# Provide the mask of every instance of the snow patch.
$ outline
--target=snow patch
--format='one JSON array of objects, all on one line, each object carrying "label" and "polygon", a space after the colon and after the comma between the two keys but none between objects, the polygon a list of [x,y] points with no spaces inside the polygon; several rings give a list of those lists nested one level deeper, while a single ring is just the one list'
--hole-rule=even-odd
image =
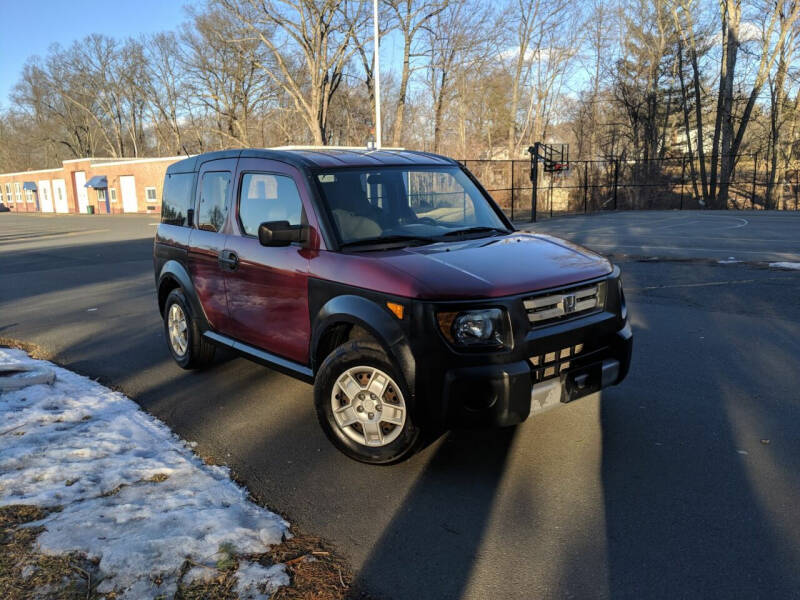
[{"label": "snow patch", "polygon": [[[263,553],[289,535],[287,521],[247,500],[247,492],[230,480],[227,468],[206,465],[162,423],[141,411],[132,400],[89,379],[43,361],[35,361],[19,350],[0,349],[0,364],[48,366],[57,373],[53,385],[35,385],[0,395],[0,505],[23,504],[63,508],[34,524],[46,527],[36,540],[41,552],[56,554],[78,551],[98,560],[101,577],[99,593],[118,591],[123,599],[175,594],[180,568],[186,558],[199,563],[227,544],[240,553]],[[257,586],[256,577],[265,576],[259,581],[275,588],[289,583],[282,564],[265,569],[269,574],[249,567],[240,577],[241,585]]]},{"label": "snow patch", "polygon": [[186,586],[197,583],[207,583],[213,580],[219,573],[217,569],[209,566],[195,566],[185,573],[182,579],[182,583]]},{"label": "snow patch", "polygon": [[278,564],[265,567],[257,563],[241,561],[237,572],[238,576],[236,590],[239,600],[269,600],[270,596],[280,587],[289,585],[290,581],[283,564]]},{"label": "snow patch", "polygon": [[796,270],[800,270],[800,262],[774,262],[769,264],[769,267],[774,268],[787,269]]}]

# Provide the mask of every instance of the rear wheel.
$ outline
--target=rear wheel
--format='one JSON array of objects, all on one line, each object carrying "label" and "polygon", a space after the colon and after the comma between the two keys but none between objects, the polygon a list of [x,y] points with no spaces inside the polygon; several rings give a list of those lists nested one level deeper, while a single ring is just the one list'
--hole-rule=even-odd
[{"label": "rear wheel", "polygon": [[203,338],[181,288],[177,288],[170,292],[165,302],[164,315],[164,327],[168,346],[175,362],[184,369],[191,369],[202,368],[212,362],[216,348]]},{"label": "rear wheel", "polygon": [[319,369],[315,385],[315,405],[319,421],[327,436],[339,450],[358,461],[373,464],[390,464],[407,458],[418,448],[421,432],[412,417],[410,392],[401,374],[378,345],[372,342],[354,341],[340,346],[327,357]]}]

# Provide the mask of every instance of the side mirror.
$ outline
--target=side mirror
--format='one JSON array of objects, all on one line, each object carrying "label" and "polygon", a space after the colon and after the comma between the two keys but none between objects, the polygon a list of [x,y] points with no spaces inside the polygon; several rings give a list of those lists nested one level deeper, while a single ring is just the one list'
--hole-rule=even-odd
[{"label": "side mirror", "polygon": [[285,221],[272,221],[263,223],[259,226],[258,235],[261,245],[266,246],[286,246],[297,241],[301,243],[306,241],[306,227],[303,225],[290,225],[289,222]]}]

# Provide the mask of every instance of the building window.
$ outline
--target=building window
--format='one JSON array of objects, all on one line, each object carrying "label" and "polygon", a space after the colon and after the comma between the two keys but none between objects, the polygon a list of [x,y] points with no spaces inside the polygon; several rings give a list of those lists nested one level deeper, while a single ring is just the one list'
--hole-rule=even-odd
[{"label": "building window", "polygon": [[145,187],[144,190],[144,196],[147,202],[158,202],[158,199],[156,197],[156,188],[152,187]]},{"label": "building window", "polygon": [[97,194],[98,202],[105,202],[106,200],[106,189],[100,188],[98,189],[97,190]]},{"label": "building window", "polygon": [[26,200],[28,203],[32,203],[34,200],[32,191],[28,189],[24,189]]},{"label": "building window", "polygon": [[13,204],[14,202],[11,190],[11,184],[7,182],[5,186],[7,199],[10,204]]},{"label": "building window", "polygon": [[109,188],[110,200],[110,202],[115,203],[117,200],[116,188],[111,187],[113,188]]},{"label": "building window", "polygon": [[3,193],[3,189],[1,185],[0,186],[0,203],[2,203],[4,199]]},{"label": "building window", "polygon": [[21,203],[22,201],[20,184],[17,181],[14,185],[15,194],[15,198],[17,203]]}]

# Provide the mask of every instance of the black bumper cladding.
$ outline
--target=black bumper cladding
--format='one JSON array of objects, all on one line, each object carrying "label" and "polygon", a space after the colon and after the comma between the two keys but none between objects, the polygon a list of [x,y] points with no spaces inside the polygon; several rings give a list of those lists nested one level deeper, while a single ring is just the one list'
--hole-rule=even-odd
[{"label": "black bumper cladding", "polygon": [[518,362],[452,369],[445,376],[444,395],[449,411],[449,419],[453,425],[476,425],[509,426],[522,422],[532,414],[536,414],[563,403],[569,402],[621,382],[628,373],[632,351],[632,334],[630,325],[626,325],[593,348],[584,349],[573,346]]}]

